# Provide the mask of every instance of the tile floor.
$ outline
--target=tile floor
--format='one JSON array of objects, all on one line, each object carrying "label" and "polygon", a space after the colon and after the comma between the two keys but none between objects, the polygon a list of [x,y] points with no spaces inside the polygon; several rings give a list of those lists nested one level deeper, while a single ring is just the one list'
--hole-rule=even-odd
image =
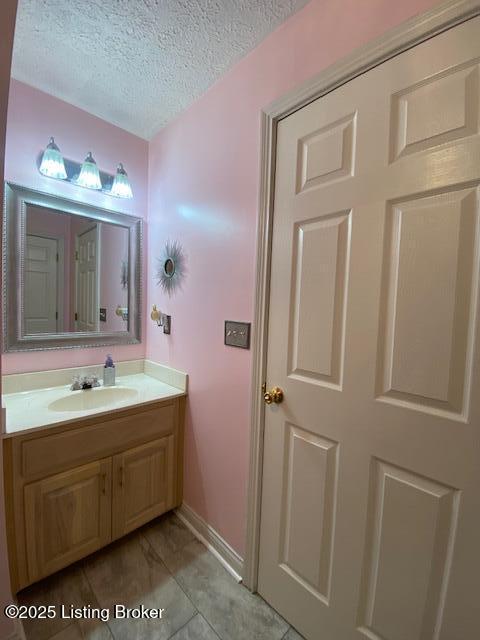
[{"label": "tile floor", "polygon": [[22,591],[18,597],[20,604],[32,605],[49,604],[81,607],[85,606],[107,608],[120,603],[128,607],[141,606],[166,609],[162,620],[110,619],[107,623],[100,620],[77,620],[61,619],[23,621],[27,640],[299,640],[303,640],[276,612],[259,597],[237,583],[215,558],[190,532],[174,514],[166,514],[134,533],[55,575]]}]

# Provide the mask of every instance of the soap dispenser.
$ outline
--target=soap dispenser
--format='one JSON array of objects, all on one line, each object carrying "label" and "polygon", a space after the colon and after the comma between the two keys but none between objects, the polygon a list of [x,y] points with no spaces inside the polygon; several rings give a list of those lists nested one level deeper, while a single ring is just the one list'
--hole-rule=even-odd
[{"label": "soap dispenser", "polygon": [[112,358],[110,354],[108,354],[105,363],[103,371],[103,383],[104,387],[111,386],[115,386],[115,366]]}]

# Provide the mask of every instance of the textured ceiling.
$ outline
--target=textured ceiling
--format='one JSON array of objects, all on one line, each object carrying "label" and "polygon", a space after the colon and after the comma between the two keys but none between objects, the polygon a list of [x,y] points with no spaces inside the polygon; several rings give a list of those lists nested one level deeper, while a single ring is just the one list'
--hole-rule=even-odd
[{"label": "textured ceiling", "polygon": [[174,117],[188,106],[234,64],[288,17],[306,4],[308,0],[19,0],[12,73],[13,77],[81,108],[144,138],[149,139]]}]

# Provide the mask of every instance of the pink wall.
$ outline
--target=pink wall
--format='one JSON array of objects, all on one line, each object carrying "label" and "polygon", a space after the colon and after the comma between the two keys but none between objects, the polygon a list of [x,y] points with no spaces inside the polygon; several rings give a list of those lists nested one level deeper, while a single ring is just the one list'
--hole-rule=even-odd
[{"label": "pink wall", "polygon": [[[165,312],[172,315],[172,335],[168,337],[149,321],[147,328],[147,356],[190,373],[189,409],[187,419],[185,474],[185,501],[225,538],[240,553],[244,554],[245,534],[251,363],[251,352],[225,347],[223,343],[223,323],[225,319],[252,321],[259,177],[260,112],[263,107],[356,48],[408,18],[429,8],[436,0],[363,0],[314,0],[286,22],[237,65],[192,106],[159,134],[150,144],[149,195],[148,307],[155,303]],[[180,240],[188,255],[188,275],[183,291],[170,300],[155,285],[155,260],[167,238]]]},{"label": "pink wall", "polygon": [[[148,145],[146,141],[77,108],[20,82],[12,80],[8,108],[7,136],[5,159],[5,179],[26,186],[101,207],[147,218]],[[52,180],[41,175],[37,170],[36,159],[40,151],[44,149],[53,134],[65,157],[79,161],[83,160],[87,152],[91,150],[100,169],[114,173],[118,162],[122,160],[128,173],[134,194],[133,200],[116,199],[95,191],[79,188],[71,184]],[[34,357],[29,354],[3,354],[3,374],[25,371],[32,371],[93,364],[104,362],[105,348],[56,351],[36,352]],[[145,351],[145,340],[142,344],[114,347],[113,354],[116,360],[143,358]]]},{"label": "pink wall", "polygon": [[[7,118],[7,109],[12,50],[17,0],[3,0],[0,4],[0,176],[3,176],[4,164],[5,135]],[[5,605],[12,601],[9,575],[5,529],[5,518],[3,494],[3,441],[0,441],[0,612],[0,638],[7,638],[14,630],[14,625],[12,620],[7,619],[3,612]],[[3,184],[0,180],[0,201],[3,202]]]}]

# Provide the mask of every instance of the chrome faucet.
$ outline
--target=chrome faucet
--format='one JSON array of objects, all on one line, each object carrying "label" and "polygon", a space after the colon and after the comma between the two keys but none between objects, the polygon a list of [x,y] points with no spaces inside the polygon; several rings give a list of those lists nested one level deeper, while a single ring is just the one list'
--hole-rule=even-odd
[{"label": "chrome faucet", "polygon": [[70,389],[73,391],[80,390],[85,390],[100,386],[97,375],[90,375],[80,376],[76,375],[73,379]]}]

